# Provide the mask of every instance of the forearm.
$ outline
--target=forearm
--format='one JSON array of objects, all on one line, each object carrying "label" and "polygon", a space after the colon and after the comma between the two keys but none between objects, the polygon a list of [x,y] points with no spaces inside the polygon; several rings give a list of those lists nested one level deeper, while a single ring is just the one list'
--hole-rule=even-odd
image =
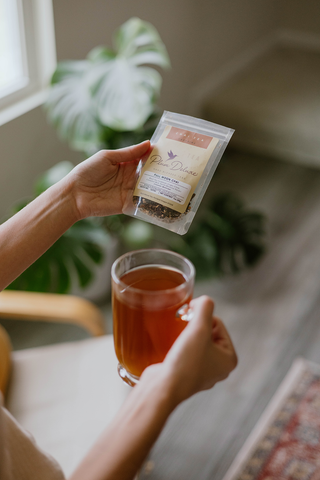
[{"label": "forearm", "polygon": [[71,182],[66,181],[62,181],[50,188],[6,222],[0,226],[0,291],[6,287],[38,258],[77,220],[76,215],[76,210],[74,205]]},{"label": "forearm", "polygon": [[73,474],[70,480],[116,480],[132,480],[136,474],[165,424],[167,419],[175,407],[171,395],[164,382],[160,383],[151,378],[143,384],[135,387],[116,417]]}]

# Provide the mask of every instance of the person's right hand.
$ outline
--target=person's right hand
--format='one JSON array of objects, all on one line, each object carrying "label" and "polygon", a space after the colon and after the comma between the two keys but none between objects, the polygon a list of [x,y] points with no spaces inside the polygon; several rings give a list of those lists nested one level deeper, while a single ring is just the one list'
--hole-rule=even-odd
[{"label": "person's right hand", "polygon": [[165,424],[169,416],[179,403],[199,391],[210,388],[217,382],[227,377],[237,364],[237,358],[234,348],[227,332],[222,322],[213,316],[213,301],[208,297],[204,296],[190,302],[195,316],[179,336],[162,363],[152,365],[145,369],[138,384],[134,388],[114,419],[79,467],[72,475],[72,480],[118,479],[131,480],[138,471]]},{"label": "person's right hand", "polygon": [[193,318],[177,339],[168,353],[163,363],[149,366],[142,375],[141,380],[148,377],[158,375],[164,380],[164,384],[169,385],[172,400],[176,405],[198,392],[212,387],[218,382],[226,378],[237,365],[237,356],[232,342],[226,328],[221,320],[213,316],[214,302],[208,296],[203,296],[191,301],[190,306],[193,311]]}]

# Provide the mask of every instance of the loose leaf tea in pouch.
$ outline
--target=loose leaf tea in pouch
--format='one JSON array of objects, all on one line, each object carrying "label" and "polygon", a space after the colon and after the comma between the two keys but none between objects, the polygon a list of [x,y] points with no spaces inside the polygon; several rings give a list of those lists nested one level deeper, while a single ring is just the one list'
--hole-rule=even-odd
[{"label": "loose leaf tea in pouch", "polygon": [[162,227],[182,235],[187,232],[224,151],[229,142],[234,130],[203,120],[188,116],[165,111],[151,139],[152,150],[148,154],[147,158],[140,161],[136,172],[137,180],[132,194],[130,193],[124,206],[123,213]]}]

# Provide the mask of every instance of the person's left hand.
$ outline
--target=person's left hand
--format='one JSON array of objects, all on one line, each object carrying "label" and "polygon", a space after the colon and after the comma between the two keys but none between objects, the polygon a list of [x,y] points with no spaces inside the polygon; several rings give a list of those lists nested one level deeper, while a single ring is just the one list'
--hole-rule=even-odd
[{"label": "person's left hand", "polygon": [[135,172],[139,161],[150,149],[150,143],[148,140],[137,145],[116,150],[101,150],[91,157],[74,168],[65,179],[70,182],[76,207],[78,220],[91,216],[105,216],[121,213],[126,198],[129,191],[133,189],[135,180]]}]

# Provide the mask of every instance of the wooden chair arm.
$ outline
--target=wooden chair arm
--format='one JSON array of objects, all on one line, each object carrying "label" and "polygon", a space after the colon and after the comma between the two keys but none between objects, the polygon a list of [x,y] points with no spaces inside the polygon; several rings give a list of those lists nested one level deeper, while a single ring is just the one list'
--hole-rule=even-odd
[{"label": "wooden chair arm", "polygon": [[105,335],[105,324],[103,315],[97,307],[89,301],[79,297],[71,295],[53,294],[6,290],[0,293],[0,318],[10,318],[22,320],[34,320],[69,323],[77,324],[88,331],[94,336]]},{"label": "wooden chair arm", "polygon": [[0,325],[0,390],[5,397],[5,395],[7,386],[10,374],[11,366],[11,351],[12,349],[10,340],[8,335],[5,329]]}]

